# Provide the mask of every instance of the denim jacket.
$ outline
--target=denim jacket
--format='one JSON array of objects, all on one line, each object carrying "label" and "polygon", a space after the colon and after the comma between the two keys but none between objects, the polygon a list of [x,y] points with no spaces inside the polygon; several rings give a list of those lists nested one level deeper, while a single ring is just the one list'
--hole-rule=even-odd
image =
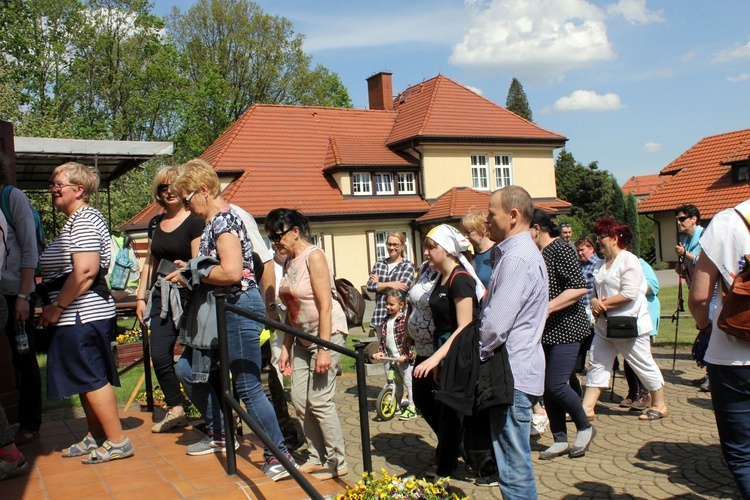
[{"label": "denim jacket", "polygon": [[195,383],[207,383],[214,357],[218,351],[218,337],[215,293],[227,293],[227,287],[210,285],[201,282],[202,278],[207,277],[215,266],[220,262],[216,259],[208,256],[200,256],[188,261],[186,269],[180,273],[191,293],[180,322],[180,343],[192,348],[192,376]]}]

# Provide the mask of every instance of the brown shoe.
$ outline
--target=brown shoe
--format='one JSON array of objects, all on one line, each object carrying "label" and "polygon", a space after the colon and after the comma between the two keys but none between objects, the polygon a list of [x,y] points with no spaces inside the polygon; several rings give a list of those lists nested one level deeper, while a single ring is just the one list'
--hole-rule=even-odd
[{"label": "brown shoe", "polygon": [[309,461],[298,467],[298,470],[305,473],[312,473],[324,469],[324,468],[321,464],[317,464]]},{"label": "brown shoe", "polygon": [[345,465],[338,469],[334,469],[327,467],[323,467],[317,471],[310,474],[317,479],[322,480],[327,480],[346,475],[348,474],[348,467]]},{"label": "brown shoe", "polygon": [[640,393],[639,397],[632,403],[631,407],[631,411],[636,412],[640,412],[644,410],[650,406],[651,399],[649,393],[644,391]]}]

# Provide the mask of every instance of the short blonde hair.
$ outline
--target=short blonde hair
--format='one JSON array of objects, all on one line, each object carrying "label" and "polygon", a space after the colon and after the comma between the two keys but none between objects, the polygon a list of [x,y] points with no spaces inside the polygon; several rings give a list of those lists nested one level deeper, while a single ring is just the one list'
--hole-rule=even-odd
[{"label": "short blonde hair", "polygon": [[55,168],[50,177],[51,182],[59,175],[66,173],[70,184],[74,184],[83,187],[84,191],[82,198],[84,202],[88,203],[92,195],[98,190],[100,179],[99,173],[96,167],[92,166],[85,166],[76,162],[67,162]]},{"label": "short blonde hair", "polygon": [[472,230],[476,230],[481,235],[485,235],[486,231],[486,223],[487,215],[483,212],[479,210],[471,210],[461,219],[461,225],[464,231],[468,233]]},{"label": "short blonde hair", "polygon": [[161,198],[159,191],[159,186],[162,184],[170,184],[171,181],[177,178],[180,172],[178,167],[169,165],[161,168],[156,172],[152,185],[152,196],[155,202],[164,208],[165,206]]},{"label": "short blonde hair", "polygon": [[402,246],[401,254],[401,258],[406,256],[406,244],[405,246],[406,237],[404,233],[402,232],[392,232],[394,233],[389,233],[386,238],[386,243],[388,238],[392,237],[397,238],[400,242]]},{"label": "short blonde hair", "polygon": [[220,185],[218,177],[212,165],[201,159],[196,158],[188,161],[178,168],[178,173],[177,178],[173,179],[171,185],[171,190],[175,193],[196,191],[205,186],[210,194],[215,197],[219,195],[220,191]]}]

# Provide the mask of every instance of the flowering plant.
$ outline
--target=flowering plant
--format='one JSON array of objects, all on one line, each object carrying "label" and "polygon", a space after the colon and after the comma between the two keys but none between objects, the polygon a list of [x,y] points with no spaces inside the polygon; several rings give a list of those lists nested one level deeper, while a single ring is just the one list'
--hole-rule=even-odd
[{"label": "flowering plant", "polygon": [[463,500],[468,497],[460,497],[454,493],[449,493],[447,489],[447,483],[440,479],[433,483],[423,479],[417,479],[410,477],[405,479],[389,475],[385,469],[381,469],[382,479],[376,478],[374,473],[364,473],[359,481],[353,486],[349,486],[344,493],[337,495],[336,500],[379,500],[394,499],[398,500],[413,499],[435,500],[440,499]]},{"label": "flowering plant", "polygon": [[[188,398],[183,388],[181,386],[181,390],[184,401],[182,405],[188,418],[200,418],[201,414]],[[154,402],[161,403],[165,402],[165,396],[160,386],[153,387],[153,398]],[[144,402],[147,401],[147,395],[146,391],[140,391],[136,396],[136,400]]]},{"label": "flowering plant", "polygon": [[140,326],[136,325],[131,329],[124,332],[116,337],[116,342],[121,345],[126,344],[130,344],[142,341],[142,331]]}]

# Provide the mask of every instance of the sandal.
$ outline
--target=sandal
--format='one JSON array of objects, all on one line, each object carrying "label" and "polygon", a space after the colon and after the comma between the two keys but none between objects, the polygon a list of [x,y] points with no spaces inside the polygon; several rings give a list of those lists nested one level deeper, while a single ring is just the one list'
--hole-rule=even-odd
[{"label": "sandal", "polygon": [[93,464],[104,463],[112,460],[128,458],[134,455],[134,449],[130,441],[127,437],[121,444],[115,445],[109,440],[105,441],[103,445],[99,448],[92,450],[87,458],[84,458],[80,461],[84,464]]},{"label": "sandal", "polygon": [[662,419],[668,416],[668,411],[662,412],[653,409],[649,409],[646,413],[641,415],[639,418],[641,420],[645,420],[649,421]]},{"label": "sandal", "polygon": [[97,448],[106,440],[102,439],[97,440],[88,433],[80,442],[74,444],[67,448],[62,450],[62,458],[84,456]]}]

